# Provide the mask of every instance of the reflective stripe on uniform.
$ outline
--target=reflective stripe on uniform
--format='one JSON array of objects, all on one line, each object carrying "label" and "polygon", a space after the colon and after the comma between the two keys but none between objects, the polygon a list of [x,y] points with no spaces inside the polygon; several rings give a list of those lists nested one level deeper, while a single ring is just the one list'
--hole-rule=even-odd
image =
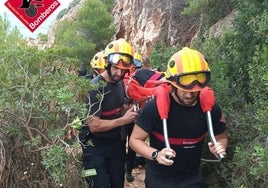
[{"label": "reflective stripe on uniform", "polygon": [[[202,141],[204,138],[206,134],[203,134],[203,135],[197,138],[168,138],[170,144],[177,145],[192,145]],[[165,140],[163,135],[155,131],[153,131],[152,134],[154,136],[158,139],[164,142],[164,140]]]}]

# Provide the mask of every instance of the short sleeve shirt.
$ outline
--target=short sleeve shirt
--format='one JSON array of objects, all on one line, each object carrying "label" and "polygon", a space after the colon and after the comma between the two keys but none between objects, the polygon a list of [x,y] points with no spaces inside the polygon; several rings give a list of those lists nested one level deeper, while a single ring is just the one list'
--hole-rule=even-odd
[{"label": "short sleeve shirt", "polygon": [[[115,119],[121,117],[121,112],[124,101],[124,88],[123,83],[122,81],[114,83],[112,83],[106,82],[104,78],[100,75],[97,75],[93,80],[91,80],[92,84],[98,84],[98,88],[94,90],[89,91],[89,94],[86,101],[87,106],[89,114],[89,115],[93,115],[98,117],[102,119]],[[92,134],[94,138],[107,138],[112,139],[110,138],[120,137],[120,127],[119,127],[109,131],[97,133]],[[106,84],[104,87],[102,83]]]},{"label": "short sleeve shirt", "polygon": [[[203,144],[208,128],[207,130],[206,114],[203,113],[199,103],[197,105],[189,107],[178,104],[170,94],[170,108],[167,120],[167,125],[169,140],[171,148],[175,150],[177,154],[174,160],[174,164],[170,166],[159,165],[156,161],[148,161],[148,167],[151,171],[163,176],[182,178],[182,179],[192,175],[198,173]],[[151,146],[160,150],[165,147],[163,129],[163,123],[158,113],[157,107],[155,99],[153,99],[146,104],[140,113],[135,123],[145,131],[150,134],[150,144]],[[211,112],[214,131],[215,135],[222,133],[226,128],[226,124],[222,117],[222,112],[220,107],[216,104],[215,104]]]}]

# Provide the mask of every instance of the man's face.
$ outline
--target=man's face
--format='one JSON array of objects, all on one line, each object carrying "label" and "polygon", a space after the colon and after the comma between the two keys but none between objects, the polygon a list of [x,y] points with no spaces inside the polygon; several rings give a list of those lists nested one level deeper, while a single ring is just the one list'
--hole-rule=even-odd
[{"label": "man's face", "polygon": [[111,73],[112,79],[116,82],[117,82],[123,79],[125,74],[127,71],[128,70],[122,69],[121,69],[113,65],[111,67]]},{"label": "man's face", "polygon": [[176,94],[178,98],[180,104],[187,106],[191,106],[195,105],[198,99],[199,95],[199,91],[197,92],[189,92],[178,89],[176,90]]}]

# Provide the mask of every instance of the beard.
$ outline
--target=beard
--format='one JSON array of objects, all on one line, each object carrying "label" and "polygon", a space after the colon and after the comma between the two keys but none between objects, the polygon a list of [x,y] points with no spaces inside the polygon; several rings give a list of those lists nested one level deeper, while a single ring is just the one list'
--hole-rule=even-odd
[{"label": "beard", "polygon": [[180,104],[184,105],[185,106],[193,106],[197,103],[198,97],[199,96],[194,96],[190,98],[185,97],[177,96],[177,98]]},{"label": "beard", "polygon": [[122,80],[123,80],[124,76],[116,75],[112,75],[112,80],[116,82],[118,82]]}]

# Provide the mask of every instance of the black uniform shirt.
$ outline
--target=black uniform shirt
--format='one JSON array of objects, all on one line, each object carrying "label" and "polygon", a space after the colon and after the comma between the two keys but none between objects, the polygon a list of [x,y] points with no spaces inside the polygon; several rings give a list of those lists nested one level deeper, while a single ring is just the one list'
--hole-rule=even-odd
[{"label": "black uniform shirt", "polygon": [[[88,110],[89,110],[89,114],[92,115],[96,116],[102,119],[115,119],[121,117],[121,110],[123,105],[124,99],[124,88],[123,83],[122,81],[115,83],[109,83],[105,81],[105,80],[101,75],[97,75],[93,80],[90,81],[94,84],[100,84],[99,88],[96,90],[91,90],[86,101]],[[109,131],[96,133],[92,134],[91,132],[92,137],[98,139],[107,139],[120,138],[120,127],[115,128]],[[106,82],[106,84],[107,85],[103,87],[100,83],[101,81]]]},{"label": "black uniform shirt", "polygon": [[[170,94],[170,108],[167,121],[168,134],[171,147],[176,151],[176,156],[174,160],[174,164],[170,166],[159,165],[156,161],[148,161],[148,167],[151,171],[160,175],[160,176],[175,177],[180,179],[184,179],[198,173],[203,144],[207,129],[206,115],[203,113],[199,103],[197,105],[189,107],[178,104]],[[158,113],[155,99],[148,102],[141,111],[135,123],[145,131],[150,134],[150,144],[151,146],[160,150],[165,147],[162,121]],[[226,130],[226,126],[225,122],[221,121],[222,116],[222,112],[219,106],[216,104],[212,109],[211,114],[215,136],[216,135]]]}]

